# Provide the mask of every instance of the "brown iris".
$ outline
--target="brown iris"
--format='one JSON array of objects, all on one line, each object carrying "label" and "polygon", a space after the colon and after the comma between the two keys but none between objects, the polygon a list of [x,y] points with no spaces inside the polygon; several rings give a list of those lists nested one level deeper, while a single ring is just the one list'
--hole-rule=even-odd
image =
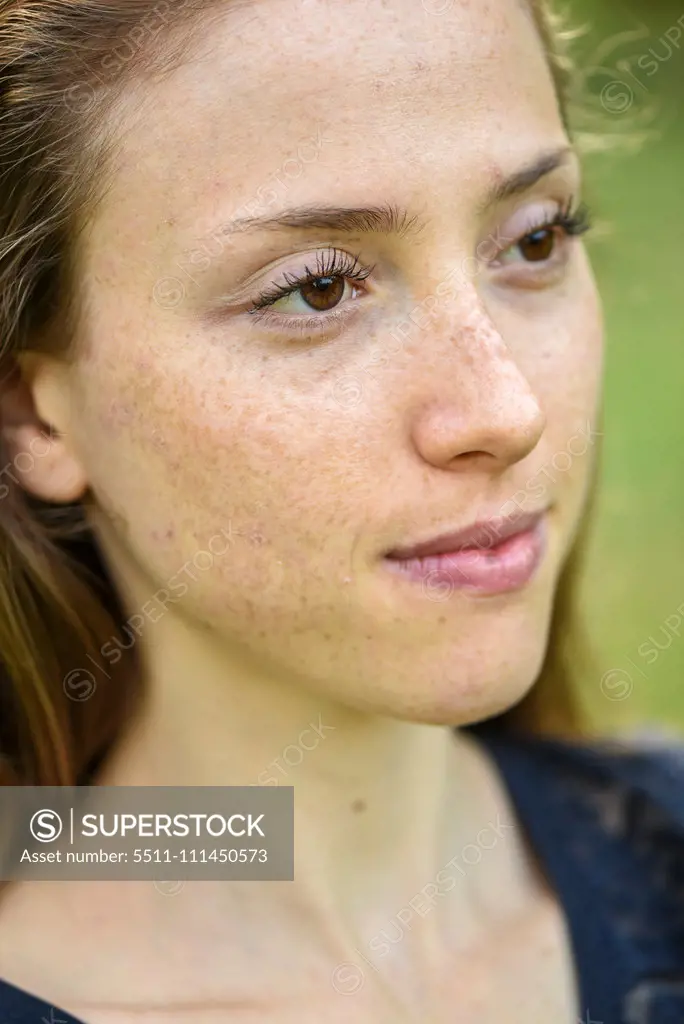
[{"label": "brown iris", "polygon": [[344,296],[345,286],[345,278],[338,276],[325,276],[316,278],[300,287],[299,291],[305,302],[317,311],[329,311],[338,305]]},{"label": "brown iris", "polygon": [[548,260],[552,256],[555,244],[555,231],[548,229],[542,229],[525,237],[519,244],[519,249],[526,260],[531,262],[544,261]]}]

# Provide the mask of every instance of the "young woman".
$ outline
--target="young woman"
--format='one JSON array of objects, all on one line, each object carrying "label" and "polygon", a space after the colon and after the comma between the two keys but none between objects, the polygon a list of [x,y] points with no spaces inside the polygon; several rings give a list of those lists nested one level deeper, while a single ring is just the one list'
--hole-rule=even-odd
[{"label": "young woman", "polygon": [[2,348],[1,653],[0,768],[4,785],[292,785],[295,792],[295,882],[188,883],[169,892],[146,882],[9,883],[0,902],[0,1016],[3,1021],[172,1024],[346,1022],[663,1024],[684,1019],[684,814],[678,758],[609,747],[584,739],[570,690],[572,587],[598,453],[602,341],[600,305],[581,238],[589,224],[564,99],[569,70],[551,15],[539,0],[274,0],[146,3],[128,0],[0,0],[0,333]]}]

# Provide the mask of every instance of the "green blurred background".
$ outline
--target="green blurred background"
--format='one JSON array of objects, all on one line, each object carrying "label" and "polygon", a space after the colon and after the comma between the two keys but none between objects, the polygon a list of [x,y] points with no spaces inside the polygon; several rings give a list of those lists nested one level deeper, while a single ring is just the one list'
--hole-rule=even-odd
[{"label": "green blurred background", "polygon": [[588,244],[606,307],[607,351],[603,479],[583,596],[583,610],[595,648],[596,672],[584,681],[584,695],[591,713],[603,726],[619,728],[651,722],[684,732],[684,414],[684,344],[682,320],[684,289],[684,5],[662,0],[570,0],[569,13],[574,26],[588,25],[589,32],[573,44],[583,80],[584,112],[577,126],[602,128],[614,147],[608,153],[589,152],[585,159],[586,199],[601,227]]}]

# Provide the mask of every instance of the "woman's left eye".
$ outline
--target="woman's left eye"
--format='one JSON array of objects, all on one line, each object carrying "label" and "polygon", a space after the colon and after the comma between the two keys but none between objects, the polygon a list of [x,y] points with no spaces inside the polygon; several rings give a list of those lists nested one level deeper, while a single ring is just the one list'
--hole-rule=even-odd
[{"label": "woman's left eye", "polygon": [[495,261],[501,265],[509,265],[517,263],[541,264],[550,262],[554,257],[559,246],[570,237],[578,236],[589,230],[591,225],[588,209],[582,206],[573,214],[568,210],[560,212],[554,218],[518,239],[515,243],[500,253]]},{"label": "woman's left eye", "polygon": [[552,258],[558,242],[558,230],[550,228],[542,228],[526,236],[503,253],[500,258],[503,263],[515,262],[515,257],[518,253],[524,262],[545,262]]}]

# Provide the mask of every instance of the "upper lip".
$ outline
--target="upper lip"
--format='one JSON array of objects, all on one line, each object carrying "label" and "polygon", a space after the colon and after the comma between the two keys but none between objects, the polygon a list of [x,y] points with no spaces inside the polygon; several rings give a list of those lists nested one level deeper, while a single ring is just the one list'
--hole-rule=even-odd
[{"label": "upper lip", "polygon": [[442,534],[426,542],[403,548],[397,548],[390,551],[385,557],[398,560],[404,560],[453,553],[463,549],[479,548],[483,549],[492,548],[514,535],[528,531],[536,526],[544,515],[544,510],[516,516],[496,516],[476,523],[460,531]]}]

